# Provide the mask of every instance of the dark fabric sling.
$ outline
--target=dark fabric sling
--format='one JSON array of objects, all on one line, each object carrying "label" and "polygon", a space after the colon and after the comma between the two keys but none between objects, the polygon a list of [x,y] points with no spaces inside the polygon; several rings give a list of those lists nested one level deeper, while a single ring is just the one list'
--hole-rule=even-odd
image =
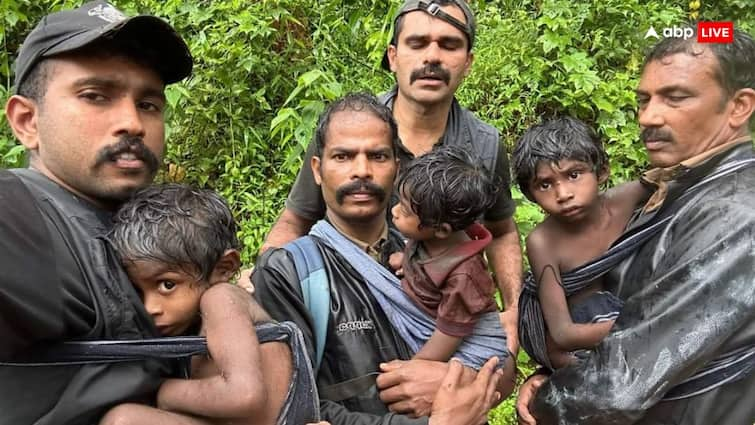
[{"label": "dark fabric sling", "polygon": [[[20,367],[75,365],[84,364],[139,361],[146,358],[169,359],[185,359],[194,355],[207,354],[206,338],[198,336],[187,336],[183,337],[169,337],[138,340],[111,340],[67,342],[34,352],[12,362],[0,362],[0,365]],[[319,399],[310,362],[307,356],[301,331],[291,322],[261,324],[256,326],[257,337],[260,343],[275,342],[286,342],[292,350],[293,371],[287,397],[279,416],[278,425],[300,425],[306,423],[319,421]]]}]

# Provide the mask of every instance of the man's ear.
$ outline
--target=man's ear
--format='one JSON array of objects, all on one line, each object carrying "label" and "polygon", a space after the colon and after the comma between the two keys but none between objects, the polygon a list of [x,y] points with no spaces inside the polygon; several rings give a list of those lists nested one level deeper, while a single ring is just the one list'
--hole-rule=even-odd
[{"label": "man's ear", "polygon": [[737,91],[732,98],[733,108],[731,111],[729,118],[729,125],[733,128],[738,129],[743,128],[749,132],[748,124],[751,117],[755,111],[755,90],[749,88],[745,88]]},{"label": "man's ear", "polygon": [[387,49],[387,56],[389,64],[390,71],[395,73],[396,71],[396,65],[395,65],[397,53],[396,46],[390,43]]},{"label": "man's ear", "polygon": [[321,165],[321,161],[320,157],[316,156],[311,157],[311,162],[310,164],[314,178],[315,181],[318,186],[321,185],[321,180],[322,182],[320,170]]},{"label": "man's ear", "polygon": [[27,150],[32,151],[38,149],[38,134],[37,121],[39,110],[37,103],[33,100],[19,95],[14,95],[7,101],[5,111],[8,122],[14,134]]},{"label": "man's ear", "polygon": [[453,230],[451,226],[447,223],[441,223],[440,225],[435,228],[434,236],[438,239],[445,239],[449,237],[453,232]]},{"label": "man's ear", "polygon": [[470,51],[468,55],[468,57],[467,61],[465,65],[464,73],[463,74],[465,77],[469,75],[471,71],[474,60],[474,52]]},{"label": "man's ear", "polygon": [[216,264],[211,274],[209,281],[211,285],[219,283],[229,282],[232,278],[239,270],[241,265],[239,252],[235,249],[229,249],[225,251]]}]

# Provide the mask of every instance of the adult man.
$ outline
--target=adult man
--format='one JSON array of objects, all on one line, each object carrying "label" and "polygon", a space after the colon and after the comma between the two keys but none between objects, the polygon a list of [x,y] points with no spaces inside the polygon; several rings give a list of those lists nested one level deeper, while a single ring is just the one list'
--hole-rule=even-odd
[{"label": "adult man", "polygon": [[[629,230],[664,216],[672,216],[669,222],[609,275],[608,287],[626,303],[611,333],[583,362],[555,372],[548,380],[538,376],[523,386],[517,407],[524,423],[595,424],[620,423],[667,424],[752,424],[755,419],[755,406],[742,401],[755,399],[755,292],[752,279],[755,268],[755,163],[748,125],[755,108],[755,41],[737,29],[732,44],[698,44],[694,41],[670,38],[661,41],[647,57],[637,92],[641,133],[651,164],[656,167],[644,177],[658,189],[631,224]],[[539,384],[533,403],[527,406]]]},{"label": "adult man", "polygon": [[[153,16],[127,17],[106,2],[99,1],[46,16],[23,42],[15,67],[15,94],[7,101],[5,113],[12,130],[27,150],[31,168],[23,170],[0,170],[0,271],[0,362],[28,360],[58,342],[86,339],[138,339],[157,336],[157,331],[108,244],[96,237],[108,231],[111,212],[135,190],[153,181],[164,151],[164,87],[190,75],[193,61],[184,40],[165,22]],[[0,424],[95,424],[106,408],[125,401],[149,401],[169,367],[162,362],[148,361],[109,365],[59,366],[0,366]]]},{"label": "adult man", "polygon": [[[372,96],[350,95],[330,106],[320,119],[315,138],[316,151],[310,165],[327,205],[326,219],[317,223],[309,233],[323,261],[330,300],[327,311],[327,335],[321,362],[316,353],[316,318],[306,305],[294,259],[286,249],[271,249],[262,254],[252,276],[255,287],[255,296],[274,319],[294,321],[302,329],[311,357],[320,365],[317,373],[322,416],[333,424],[425,424],[428,418],[415,419],[388,413],[386,403],[393,412],[411,412],[421,415],[429,414],[432,398],[447,368],[446,363],[423,361],[385,363],[395,359],[408,359],[410,354],[406,344],[397,333],[369,288],[368,277],[385,270],[381,264],[387,264],[388,255],[402,246],[401,236],[388,228],[386,217],[387,204],[397,168],[395,156],[397,130],[389,110]],[[512,358],[507,358],[500,394],[508,394],[512,389],[514,369]],[[410,399],[403,394],[407,380],[413,378],[424,387]],[[377,387],[383,391],[379,394],[371,379],[382,368],[386,373],[377,378]]]},{"label": "adult man", "polygon": [[[464,0],[445,0],[427,1],[407,0],[400,8],[394,20],[394,35],[383,60],[383,67],[393,72],[396,78],[396,87],[379,99],[391,109],[399,130],[398,160],[403,164],[439,145],[459,145],[480,158],[488,169],[496,174],[501,186],[496,204],[484,214],[485,225],[492,234],[493,239],[486,252],[502,291],[505,307],[504,320],[510,351],[517,352],[516,324],[517,306],[521,279],[521,253],[517,230],[512,217],[515,206],[510,197],[508,160],[504,145],[500,144],[498,131],[478,119],[469,111],[460,107],[453,94],[470,71],[474,58],[472,51],[476,26],[472,12]],[[322,218],[325,212],[325,204],[316,186],[308,165],[313,155],[314,147],[310,144],[301,170],[286,202],[286,207],[268,235],[262,250],[283,244],[305,234],[314,222]]]}]

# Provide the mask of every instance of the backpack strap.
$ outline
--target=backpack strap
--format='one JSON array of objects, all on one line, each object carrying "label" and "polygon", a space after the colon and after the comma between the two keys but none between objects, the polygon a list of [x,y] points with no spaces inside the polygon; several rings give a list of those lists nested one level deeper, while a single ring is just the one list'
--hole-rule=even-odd
[{"label": "backpack strap", "polygon": [[311,236],[304,236],[286,244],[283,248],[292,255],[297,272],[305,304],[313,320],[316,350],[315,363],[315,371],[319,369],[324,353],[324,349],[330,313],[330,289],[321,254]]}]

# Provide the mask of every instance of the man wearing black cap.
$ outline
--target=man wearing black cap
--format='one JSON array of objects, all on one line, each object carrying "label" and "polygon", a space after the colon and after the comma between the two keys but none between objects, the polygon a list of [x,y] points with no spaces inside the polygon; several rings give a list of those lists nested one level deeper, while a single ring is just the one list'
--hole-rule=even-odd
[{"label": "man wearing black cap", "polygon": [[[15,66],[14,94],[7,102],[5,112],[13,132],[29,152],[30,168],[0,171],[0,341],[0,362],[28,359],[57,342],[80,339],[135,339],[156,336],[155,328],[108,244],[97,238],[109,229],[111,212],[134,191],[152,182],[164,154],[164,86],[184,79],[192,72],[192,58],[185,43],[167,22],[152,16],[128,17],[105,2],[97,1],[46,16],[22,44]],[[60,366],[0,366],[0,424],[95,424],[105,409],[119,402],[149,400],[168,368],[163,362],[147,361],[106,365]]]},{"label": "man wearing black cap", "polygon": [[[478,157],[500,180],[501,188],[496,204],[484,214],[484,223],[494,236],[486,252],[498,279],[506,308],[503,318],[510,351],[517,352],[516,321],[521,274],[521,253],[517,230],[512,217],[515,205],[510,196],[509,186],[510,182],[508,160],[504,145],[499,143],[499,133],[495,128],[481,121],[457,103],[454,93],[470,70],[474,57],[471,51],[475,37],[475,19],[465,0],[408,0],[403,3],[394,20],[394,35],[383,59],[382,66],[395,74],[397,84],[392,90],[380,97],[381,102],[391,108],[398,125],[400,139],[398,157],[400,164],[405,164],[414,157],[441,145],[460,145]],[[286,207],[268,235],[262,250],[281,246],[287,242],[307,233],[312,224],[324,216],[325,206],[309,166],[301,169],[286,202]],[[303,164],[310,164],[315,146],[311,142]]]}]

